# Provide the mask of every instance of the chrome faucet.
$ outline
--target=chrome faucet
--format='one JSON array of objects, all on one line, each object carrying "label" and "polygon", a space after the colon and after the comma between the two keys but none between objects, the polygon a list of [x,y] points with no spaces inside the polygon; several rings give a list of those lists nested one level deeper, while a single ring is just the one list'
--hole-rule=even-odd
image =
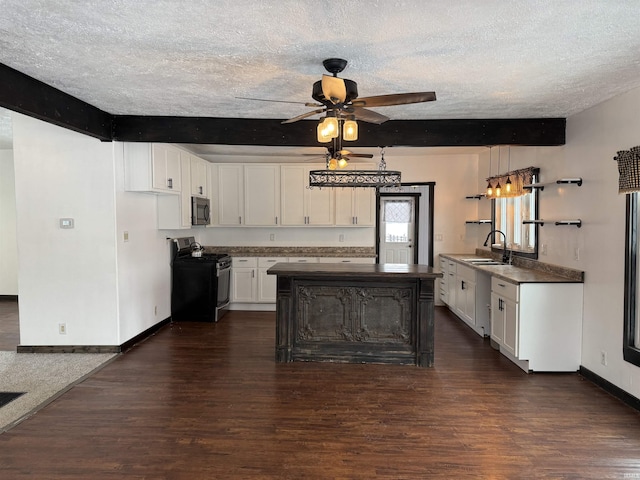
[{"label": "chrome faucet", "polygon": [[507,264],[511,264],[512,254],[511,256],[511,251],[507,251],[507,242],[505,233],[499,230],[491,230],[487,236],[483,245],[487,247],[490,238],[493,233],[498,233],[502,234],[503,238],[503,246],[502,263]]}]

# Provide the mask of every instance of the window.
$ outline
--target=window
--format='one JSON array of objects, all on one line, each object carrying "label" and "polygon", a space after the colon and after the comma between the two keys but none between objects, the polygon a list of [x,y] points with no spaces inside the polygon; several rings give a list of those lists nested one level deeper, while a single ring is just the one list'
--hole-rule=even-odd
[{"label": "window", "polygon": [[632,193],[627,195],[626,247],[625,252],[625,280],[624,313],[623,356],[626,361],[640,367],[640,312],[637,304],[640,297],[640,286],[638,280],[638,273],[640,269],[640,258],[638,246],[639,238],[638,231],[640,208],[640,193]]},{"label": "window", "polygon": [[409,242],[410,232],[413,219],[412,207],[413,203],[407,200],[385,200],[384,204],[383,221],[385,232],[385,242],[390,243],[405,243]]},{"label": "window", "polygon": [[[514,254],[533,258],[537,258],[537,225],[523,223],[523,221],[536,219],[538,210],[538,189],[528,189],[525,194],[515,197],[506,197],[494,199],[493,211],[494,219],[494,229],[502,231],[505,235],[507,248],[512,250]],[[503,250],[503,237],[499,234],[494,234],[491,247],[499,250]],[[532,183],[537,183],[537,173],[532,176]]]}]

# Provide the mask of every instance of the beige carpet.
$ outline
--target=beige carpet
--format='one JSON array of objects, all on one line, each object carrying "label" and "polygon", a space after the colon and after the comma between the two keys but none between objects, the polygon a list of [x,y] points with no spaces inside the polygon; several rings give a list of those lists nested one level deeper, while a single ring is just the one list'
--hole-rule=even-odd
[{"label": "beige carpet", "polygon": [[8,430],[46,405],[114,358],[117,354],[82,354],[76,353],[64,354],[20,353],[4,351],[0,351],[0,391],[13,392],[26,392],[25,394],[0,408],[0,433]]}]

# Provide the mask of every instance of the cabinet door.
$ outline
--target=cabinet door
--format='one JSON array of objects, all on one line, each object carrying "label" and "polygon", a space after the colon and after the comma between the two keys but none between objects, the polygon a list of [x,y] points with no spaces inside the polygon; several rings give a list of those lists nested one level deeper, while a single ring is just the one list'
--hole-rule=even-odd
[{"label": "cabinet door", "polygon": [[256,288],[257,284],[255,268],[233,268],[231,272],[231,296],[232,302],[255,302],[256,298]]},{"label": "cabinet door", "polygon": [[270,226],[277,225],[279,221],[280,211],[280,167],[276,165],[244,165],[244,215],[245,219],[244,224],[258,226]]},{"label": "cabinet door", "polygon": [[233,165],[221,164],[218,168],[218,223],[221,225],[239,225],[243,224],[244,209],[243,202],[243,188],[244,178],[242,165]]},{"label": "cabinet door", "polygon": [[507,351],[516,357],[518,357],[518,345],[519,327],[518,304],[512,300],[504,298],[502,303],[504,314],[504,331],[503,346]]},{"label": "cabinet door", "polygon": [[354,205],[354,192],[355,188],[335,188],[335,224],[338,225],[350,226],[355,224]]},{"label": "cabinet door", "polygon": [[375,211],[375,189],[371,188],[354,188],[354,214],[356,221],[356,225],[361,226],[371,226],[375,225],[375,220],[376,216]]},{"label": "cabinet door", "polygon": [[448,299],[448,304],[451,309],[455,311],[457,285],[455,272],[448,271],[448,276],[447,284],[448,292],[447,297]]},{"label": "cabinet door", "polygon": [[219,224],[219,203],[218,190],[219,168],[217,164],[210,163],[207,167],[208,175],[209,194],[210,204],[210,224],[206,226],[209,227]]},{"label": "cabinet door", "polygon": [[205,198],[209,198],[207,162],[204,160],[189,154],[191,166],[190,176],[191,182],[190,189],[191,195]]},{"label": "cabinet door", "polygon": [[151,146],[152,150],[152,186],[154,189],[165,190],[169,189],[167,181],[167,146],[160,144],[154,144]]},{"label": "cabinet door", "polygon": [[502,301],[501,297],[492,292],[491,297],[491,338],[500,345],[503,345],[504,341],[504,312],[502,308]]},{"label": "cabinet door", "polygon": [[277,282],[277,275],[267,275],[267,268],[259,268],[258,271],[258,293],[257,300],[260,302],[267,302],[274,303],[276,302]]},{"label": "cabinet door", "polygon": [[308,179],[305,180],[305,176],[308,176],[308,171],[306,167],[295,165],[283,165],[281,168],[281,225],[306,225],[305,196],[305,186]]},{"label": "cabinet door", "polygon": [[164,146],[166,149],[166,183],[169,189],[177,192],[181,192],[181,169],[180,150],[169,146]]},{"label": "cabinet door", "polygon": [[465,280],[463,313],[468,323],[475,326],[476,314],[476,286],[475,282],[471,282]]},{"label": "cabinet door", "polygon": [[[315,187],[312,189],[305,188],[308,186],[308,169],[304,184],[305,196],[305,201],[307,221],[308,225],[334,225],[334,193],[332,188],[321,188]],[[337,187],[336,191],[341,189]]]}]

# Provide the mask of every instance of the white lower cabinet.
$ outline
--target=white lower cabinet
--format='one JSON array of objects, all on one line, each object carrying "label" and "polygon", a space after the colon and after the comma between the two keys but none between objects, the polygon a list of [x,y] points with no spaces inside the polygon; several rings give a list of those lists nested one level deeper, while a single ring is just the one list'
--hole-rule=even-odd
[{"label": "white lower cabinet", "polygon": [[287,258],[273,257],[262,257],[258,259],[258,284],[257,301],[259,302],[276,303],[277,281],[277,276],[267,274],[268,269],[277,263],[285,262]]},{"label": "white lower cabinet", "polygon": [[231,309],[264,310],[271,310],[275,308],[277,285],[277,276],[267,274],[268,269],[276,263],[288,262],[288,257],[232,257],[231,286]]},{"label": "white lower cabinet", "polygon": [[258,283],[257,272],[257,257],[232,257],[231,284],[231,302],[255,302],[257,297],[257,287]]},{"label": "white lower cabinet", "polygon": [[492,310],[491,308],[492,340],[498,344],[501,352],[525,371],[578,371],[581,359],[583,283],[528,283],[514,284],[493,276],[491,284]]},{"label": "white lower cabinet", "polygon": [[[457,264],[455,276],[449,276],[449,281],[455,277],[455,287],[453,295],[453,310],[461,319],[481,336],[489,336],[490,332],[489,300],[490,296],[490,279],[489,275],[462,264]],[[448,285],[450,292],[452,288]],[[452,305],[451,300],[449,305]]]}]

